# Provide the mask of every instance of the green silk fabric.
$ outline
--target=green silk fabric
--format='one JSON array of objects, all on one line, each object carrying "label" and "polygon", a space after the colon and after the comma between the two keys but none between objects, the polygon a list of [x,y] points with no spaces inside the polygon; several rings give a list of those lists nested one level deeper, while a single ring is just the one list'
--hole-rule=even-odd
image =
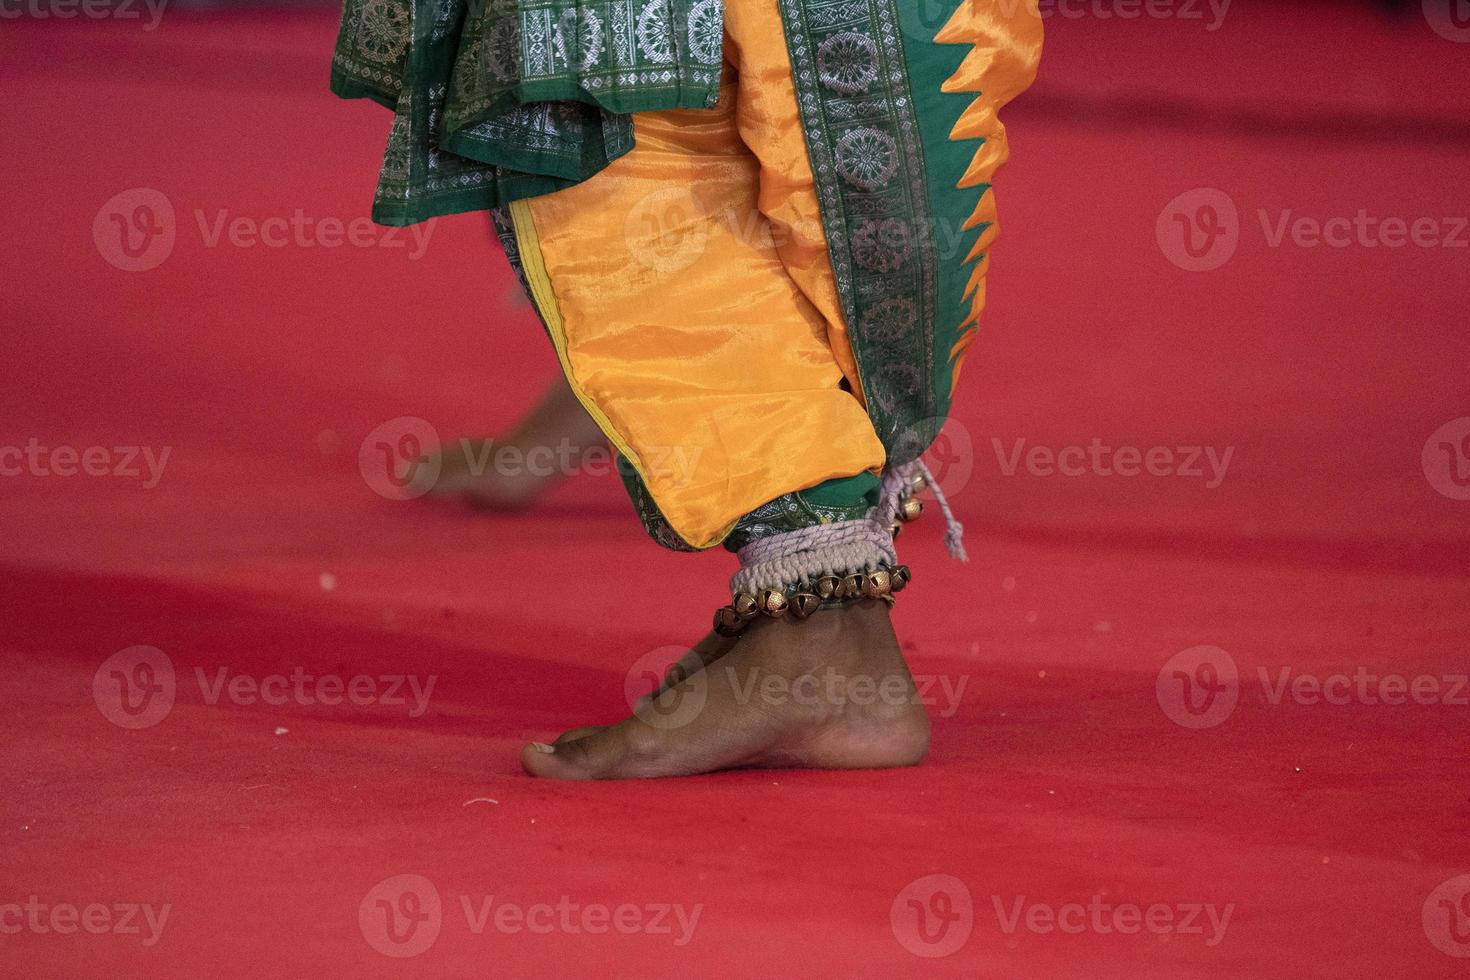
[{"label": "green silk fabric", "polygon": [[721,0],[347,0],[332,63],[330,88],[342,98],[368,98],[395,112],[371,215],[381,224],[403,226],[445,214],[494,208],[522,198],[553,192],[591,177],[634,146],[631,113],[676,108],[705,108],[717,101],[722,67],[723,9]]}]

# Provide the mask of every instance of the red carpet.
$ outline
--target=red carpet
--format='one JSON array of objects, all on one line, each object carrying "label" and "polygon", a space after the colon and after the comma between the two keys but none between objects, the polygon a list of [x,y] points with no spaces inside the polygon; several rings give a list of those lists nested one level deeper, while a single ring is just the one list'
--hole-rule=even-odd
[{"label": "red carpet", "polygon": [[[1011,114],[1015,159],[1000,183],[1003,222],[986,325],[968,363],[947,479],[969,530],[970,565],[948,563],[931,519],[903,538],[919,580],[895,612],[916,672],[933,682],[934,752],[922,768],[886,773],[737,773],[653,784],[557,785],[524,778],[514,758],[523,741],[622,713],[628,665],[699,633],[730,566],[647,545],[614,477],[579,476],[525,517],[481,517],[377,496],[359,473],[358,450],[371,431],[401,415],[426,419],[444,440],[502,429],[550,378],[554,360],[479,219],[437,221],[423,251],[410,233],[333,246],[368,208],[387,117],[325,94],[332,15],[166,16],[155,32],[129,21],[8,20],[2,35],[11,215],[0,371],[0,677],[10,774],[0,807],[0,974],[21,977],[584,976],[1453,977],[1470,959],[1470,796],[1465,785],[1470,655],[1470,502],[1448,468],[1470,414],[1466,231],[1470,48],[1438,37],[1416,15],[1392,26],[1365,11],[1239,3],[1216,32],[1193,20],[1052,19],[1042,82]],[[140,187],[161,192],[175,213],[173,250],[155,268],[131,273],[107,222],[145,199],[112,197]],[[1189,271],[1175,210],[1203,236],[1206,197],[1165,205],[1198,187],[1220,191],[1237,213],[1238,248],[1214,271]],[[133,717],[107,694],[151,667],[176,699]],[[1352,221],[1363,208],[1383,235],[1398,218],[1438,245],[1368,243]],[[1177,668],[1221,688],[1200,717],[1181,708]],[[1346,245],[1308,247],[1303,217],[1334,226]],[[1078,465],[1071,477],[1050,469],[1036,446]],[[1202,645],[1207,664],[1169,660]],[[1088,459],[1092,441],[1127,452]]]}]

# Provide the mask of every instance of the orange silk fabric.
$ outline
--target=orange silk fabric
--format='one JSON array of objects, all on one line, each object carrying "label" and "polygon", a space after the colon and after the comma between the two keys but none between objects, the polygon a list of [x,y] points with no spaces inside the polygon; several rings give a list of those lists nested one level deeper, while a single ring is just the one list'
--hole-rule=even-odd
[{"label": "orange silk fabric", "polygon": [[776,0],[742,0],[727,6],[727,78],[717,109],[644,113],[635,117],[636,148],[596,177],[555,194],[532,199],[514,212],[522,247],[536,247],[556,308],[548,317],[572,386],[634,463],[668,522],[692,546],[718,545],[739,517],[776,497],[835,478],[881,469],[885,454],[855,390],[857,381],[823,233]]}]

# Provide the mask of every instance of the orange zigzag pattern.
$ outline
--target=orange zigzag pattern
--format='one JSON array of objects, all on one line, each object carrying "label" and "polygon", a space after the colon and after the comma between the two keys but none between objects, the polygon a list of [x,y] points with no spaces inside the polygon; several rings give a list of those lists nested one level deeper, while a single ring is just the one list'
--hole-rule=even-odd
[{"label": "orange zigzag pattern", "polygon": [[974,341],[985,299],[985,279],[991,245],[999,233],[993,189],[988,185],[1010,154],[1005,129],[998,116],[1000,108],[1027,88],[1035,77],[1042,44],[1042,23],[1035,0],[964,0],[935,38],[935,43],[972,45],[972,50],[942,88],[945,93],[974,92],[978,94],[951,130],[950,141],[983,140],[957,188],[984,186],[977,207],[962,228],[984,227],[964,261],[975,265],[964,294],[971,304],[969,313],[960,326],[961,335],[950,351],[953,384],[957,384],[965,352]]}]

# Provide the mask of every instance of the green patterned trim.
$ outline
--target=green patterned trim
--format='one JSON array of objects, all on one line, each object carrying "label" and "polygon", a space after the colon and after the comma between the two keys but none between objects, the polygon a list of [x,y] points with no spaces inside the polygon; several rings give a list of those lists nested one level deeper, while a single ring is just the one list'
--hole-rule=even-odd
[{"label": "green patterned trim", "polygon": [[718,100],[722,61],[723,7],[718,0],[472,0],[397,0],[346,0],[331,71],[331,91],[344,98],[367,98],[396,112],[372,209],[374,221],[404,226],[439,215],[489,208],[562,189],[593,176],[635,145],[630,112],[709,107]]},{"label": "green patterned trim", "polygon": [[702,550],[688,543],[672,526],[664,516],[645,483],[628,460],[619,453],[617,460],[617,469],[636,511],[645,530],[656,543],[670,550],[690,553]]},{"label": "green patterned trim", "polygon": [[451,131],[472,125],[511,105],[553,101],[583,101],[623,114],[677,107],[710,107],[718,100],[723,58],[723,8],[720,0],[493,0],[471,0],[452,80],[453,91],[446,112],[446,125]]},{"label": "green patterned trim", "polygon": [[[725,549],[734,553],[755,540],[817,525],[862,519],[878,501],[880,482],[876,476],[865,473],[857,476],[830,480],[814,488],[786,494],[757,508],[740,519],[722,543]],[[654,541],[668,549],[681,552],[695,552],[701,550],[689,544],[667,521],[646,485],[626,459],[619,455],[616,466],[645,530]]]},{"label": "green patterned trim", "polygon": [[916,427],[927,428],[941,410],[934,386],[936,256],[925,159],[900,32],[895,0],[780,0],[795,84],[834,271],[870,415],[892,466],[916,459],[930,440],[914,438]]},{"label": "green patterned trim", "polygon": [[818,525],[862,519],[878,501],[881,484],[877,477],[867,472],[851,477],[832,479],[810,489],[787,494],[755,509],[740,519],[723,545],[728,551],[737,552],[750,543],[763,538]]}]

